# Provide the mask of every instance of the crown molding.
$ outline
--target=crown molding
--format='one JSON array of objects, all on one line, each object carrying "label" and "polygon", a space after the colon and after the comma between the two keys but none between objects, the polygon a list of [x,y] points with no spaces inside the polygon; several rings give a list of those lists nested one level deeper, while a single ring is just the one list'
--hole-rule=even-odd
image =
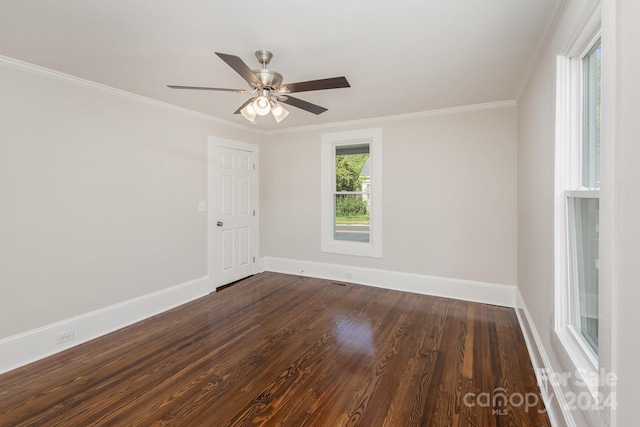
[{"label": "crown molding", "polygon": [[499,101],[438,109],[411,113],[360,119],[345,121],[326,123],[322,124],[288,128],[277,130],[264,131],[268,135],[273,135],[306,131],[326,129],[351,126],[368,126],[387,122],[408,120],[420,118],[462,113],[466,112],[501,108],[516,107],[518,103],[514,100]]},{"label": "crown molding", "polygon": [[82,86],[98,90],[128,99],[153,105],[193,117],[209,121],[218,124],[255,133],[265,133],[263,131],[216,117],[147,97],[129,92],[106,85],[50,69],[5,56],[0,55],[0,65],[6,66],[75,85]]},{"label": "crown molding", "polygon": [[554,8],[551,12],[547,21],[544,31],[539,39],[535,49],[532,53],[524,71],[521,83],[516,94],[515,100],[519,103],[526,90],[541,59],[545,49],[549,43],[553,35],[560,18],[565,8],[567,0],[561,0],[555,4]]}]

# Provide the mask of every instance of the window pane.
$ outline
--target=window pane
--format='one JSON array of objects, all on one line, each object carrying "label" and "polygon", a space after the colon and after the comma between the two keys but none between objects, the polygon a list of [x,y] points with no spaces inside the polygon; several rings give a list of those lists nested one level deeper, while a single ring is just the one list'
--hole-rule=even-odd
[{"label": "window pane", "polygon": [[338,192],[345,191],[351,192],[358,191],[363,191],[363,185],[370,179],[369,144],[360,144],[358,145],[349,145],[336,147],[335,167],[335,182],[336,186],[335,190]]},{"label": "window pane", "polygon": [[582,179],[582,186],[590,188],[600,188],[600,116],[601,94],[601,43],[598,43],[583,60],[584,72],[584,115],[583,134]]},{"label": "window pane", "polygon": [[361,242],[370,242],[370,224],[369,193],[362,193],[360,194],[338,194],[334,195],[335,218],[334,223],[334,240]]},{"label": "window pane", "polygon": [[595,353],[598,353],[598,284],[599,230],[599,199],[593,198],[582,198],[575,197],[569,198],[570,208],[570,234],[572,250],[571,257],[571,264],[572,277],[570,290],[571,304],[571,324],[582,336]]}]

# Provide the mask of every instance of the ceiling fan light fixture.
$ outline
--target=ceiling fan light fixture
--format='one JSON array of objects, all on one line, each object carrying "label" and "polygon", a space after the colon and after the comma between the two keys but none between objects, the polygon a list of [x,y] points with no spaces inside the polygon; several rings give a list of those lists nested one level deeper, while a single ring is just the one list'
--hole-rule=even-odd
[{"label": "ceiling fan light fixture", "polygon": [[268,114],[271,110],[270,102],[268,98],[264,96],[259,96],[253,101],[252,105],[254,110],[257,115],[264,116]]},{"label": "ceiling fan light fixture", "polygon": [[[218,52],[214,53],[247,82],[251,88],[252,97],[247,100],[234,114],[240,113],[254,125],[257,116],[266,116],[271,112],[278,123],[288,116],[289,112],[280,105],[279,101],[317,115],[324,113],[328,109],[289,95],[291,93],[342,88],[347,88],[351,86],[344,76],[299,82],[282,84],[284,80],[280,73],[266,68],[273,56],[271,52],[264,50],[256,51],[256,57],[261,65],[260,69],[253,70],[238,56]],[[235,89],[211,87],[167,85],[172,89],[183,89],[221,91],[247,93],[245,89]]]},{"label": "ceiling fan light fixture", "polygon": [[277,103],[273,103],[272,107],[271,112],[277,123],[281,122],[283,119],[287,117],[289,113],[281,104]]},{"label": "ceiling fan light fixture", "polygon": [[245,107],[241,109],[240,113],[248,120],[251,122],[255,121],[256,116],[256,112],[253,107],[252,103],[248,103]]}]

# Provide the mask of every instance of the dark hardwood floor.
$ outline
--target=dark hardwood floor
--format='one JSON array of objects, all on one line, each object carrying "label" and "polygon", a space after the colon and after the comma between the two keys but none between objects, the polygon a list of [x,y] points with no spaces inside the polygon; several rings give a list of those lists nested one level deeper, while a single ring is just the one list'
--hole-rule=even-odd
[{"label": "dark hardwood floor", "polygon": [[0,376],[0,426],[180,425],[189,426],[423,426],[549,426],[527,350],[513,309],[275,273],[262,273],[215,293],[100,338]]}]

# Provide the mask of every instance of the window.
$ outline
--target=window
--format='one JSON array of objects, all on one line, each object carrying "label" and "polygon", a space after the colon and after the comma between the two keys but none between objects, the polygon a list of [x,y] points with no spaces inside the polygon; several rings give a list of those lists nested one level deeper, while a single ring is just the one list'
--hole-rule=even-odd
[{"label": "window", "polygon": [[582,113],[583,118],[580,156],[581,176],[580,186],[566,191],[567,201],[568,234],[569,292],[570,297],[569,312],[569,324],[594,354],[598,355],[598,305],[599,201],[600,173],[600,105],[601,83],[601,44],[599,39],[586,56],[581,59],[583,80]]},{"label": "window", "polygon": [[[564,390],[555,396],[563,409],[581,413],[589,425],[610,425],[616,407],[615,340],[613,277],[612,261],[614,257],[613,233],[614,167],[615,107],[615,56],[610,54],[614,41],[603,36],[605,42],[601,44],[602,9],[598,0],[590,4],[579,27],[566,35],[567,44],[557,57],[554,218],[554,246],[555,280],[553,329],[549,338],[560,368],[572,378],[559,386]],[[570,396],[584,402],[592,402],[571,407]],[[566,387],[573,395],[564,394]]]},{"label": "window", "polygon": [[558,58],[558,103],[556,165],[556,297],[556,329],[565,348],[577,368],[595,371],[598,367],[599,319],[599,233],[600,211],[600,131],[601,69],[601,43],[599,37],[591,37],[590,42],[584,44],[582,52],[572,56]]},{"label": "window", "polygon": [[321,251],[327,252],[361,256],[381,257],[381,160],[380,155],[381,129],[366,129],[357,131],[328,133],[322,135],[321,217]]},{"label": "window", "polygon": [[361,242],[370,242],[370,143],[363,144],[335,145],[335,165],[334,169],[335,181],[333,188],[333,203],[334,221],[333,226],[334,240]]}]

